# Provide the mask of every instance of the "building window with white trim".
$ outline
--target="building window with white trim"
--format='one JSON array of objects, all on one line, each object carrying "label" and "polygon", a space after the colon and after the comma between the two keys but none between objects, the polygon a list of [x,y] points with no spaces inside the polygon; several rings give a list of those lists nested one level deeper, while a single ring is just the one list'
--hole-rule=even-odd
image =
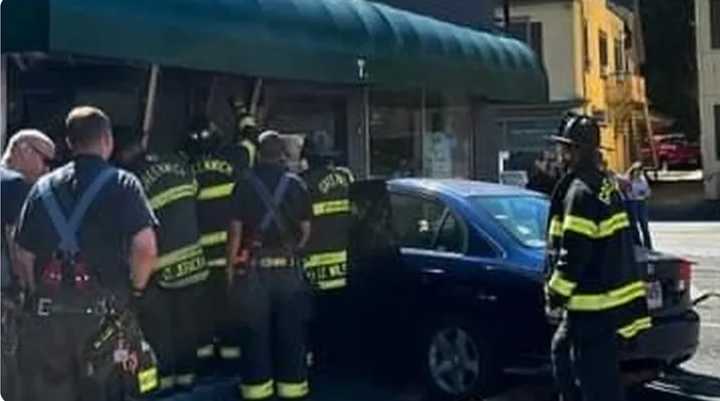
[{"label": "building window with white trim", "polygon": [[720,49],[720,0],[710,0],[710,14],[709,12],[710,20],[711,48],[715,49]]}]

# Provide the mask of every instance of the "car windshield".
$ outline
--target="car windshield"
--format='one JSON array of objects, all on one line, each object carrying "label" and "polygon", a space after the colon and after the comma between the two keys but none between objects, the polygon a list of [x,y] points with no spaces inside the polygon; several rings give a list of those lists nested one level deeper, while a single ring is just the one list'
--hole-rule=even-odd
[{"label": "car windshield", "polygon": [[549,203],[547,199],[535,196],[480,196],[471,198],[471,203],[476,207],[489,213],[508,231],[523,244],[529,247],[540,248],[546,246],[546,227],[549,208]]}]

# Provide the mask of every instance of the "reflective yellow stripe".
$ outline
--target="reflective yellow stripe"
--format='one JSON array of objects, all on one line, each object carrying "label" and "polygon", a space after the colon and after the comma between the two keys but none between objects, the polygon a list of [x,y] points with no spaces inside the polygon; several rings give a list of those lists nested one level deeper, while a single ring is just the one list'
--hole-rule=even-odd
[{"label": "reflective yellow stripe", "polygon": [[605,237],[613,235],[617,231],[626,228],[630,226],[629,218],[626,212],[621,212],[614,215],[608,219],[600,223],[598,233],[598,237]]},{"label": "reflective yellow stripe", "polygon": [[160,256],[157,261],[156,268],[159,270],[164,268],[184,261],[198,256],[202,254],[202,248],[200,244],[191,244],[193,245],[186,246]]},{"label": "reflective yellow stripe", "polygon": [[159,390],[165,390],[173,388],[175,385],[175,377],[173,376],[166,376],[168,377],[162,377],[160,380]]},{"label": "reflective yellow stripe", "polygon": [[339,251],[323,253],[312,254],[308,256],[305,260],[304,264],[305,268],[312,268],[320,266],[339,264],[347,262],[347,251],[343,250],[344,251]]},{"label": "reflective yellow stripe", "polygon": [[306,380],[305,382],[296,383],[278,382],[277,386],[278,388],[278,396],[282,398],[300,398],[306,396],[309,392],[309,384]]},{"label": "reflective yellow stripe", "polygon": [[243,140],[241,143],[241,147],[242,146],[247,150],[249,158],[249,166],[252,167],[255,165],[256,151],[256,145],[251,142],[247,140]]},{"label": "reflective yellow stripe", "polygon": [[239,359],[241,356],[241,348],[239,347],[221,347],[219,352],[222,359]]},{"label": "reflective yellow stripe", "polygon": [[210,200],[230,196],[232,192],[234,187],[234,183],[226,183],[228,184],[223,184],[201,189],[197,199],[201,200]]},{"label": "reflective yellow stripe", "polygon": [[274,395],[274,384],[273,380],[267,380],[269,381],[260,384],[254,385],[248,385],[244,384],[240,385],[242,395],[245,400],[255,400],[268,398]]},{"label": "reflective yellow stripe", "polygon": [[218,258],[216,259],[208,260],[206,264],[207,264],[208,267],[223,267],[227,266],[227,259],[225,258]]},{"label": "reflective yellow stripe", "polygon": [[566,216],[563,223],[563,231],[572,231],[576,233],[581,234],[593,239],[598,239],[610,236],[619,230],[630,226],[629,219],[626,212],[620,212],[597,224],[590,220],[576,216],[570,215]]},{"label": "reflective yellow stripe", "polygon": [[584,235],[591,238],[595,238],[598,230],[597,225],[593,221],[583,218],[571,215],[566,215],[563,224],[563,232],[567,231],[571,231],[580,234]]},{"label": "reflective yellow stripe", "polygon": [[568,304],[567,309],[577,311],[595,311],[604,310],[620,306],[638,298],[642,298],[646,296],[646,285],[642,282],[638,281],[627,285],[618,289],[602,294],[586,295],[573,295]]},{"label": "reflective yellow stripe", "polygon": [[194,197],[197,193],[197,189],[196,185],[188,184],[184,184],[169,189],[154,196],[150,199],[150,205],[153,210],[157,210],[173,202],[186,197]]},{"label": "reflective yellow stripe", "polygon": [[350,204],[348,199],[338,200],[314,203],[313,206],[313,212],[314,216],[319,216],[338,213],[349,212],[350,210]]},{"label": "reflective yellow stripe", "polygon": [[321,290],[327,290],[341,288],[346,286],[347,282],[346,278],[340,278],[336,279],[328,280],[318,282],[317,285]]},{"label": "reflective yellow stripe", "polygon": [[200,243],[203,247],[207,247],[220,244],[227,242],[227,231],[216,231],[218,232],[209,233],[201,236]]},{"label": "reflective yellow stripe", "polygon": [[563,234],[562,220],[558,216],[554,216],[551,220],[549,226],[549,235],[552,236],[561,237]]},{"label": "reflective yellow stripe", "polygon": [[181,386],[189,386],[195,383],[196,378],[195,374],[183,374],[181,375],[177,375],[177,384]]},{"label": "reflective yellow stripe", "polygon": [[182,288],[205,281],[210,276],[210,270],[204,269],[194,274],[169,282],[165,281],[161,281],[159,284],[161,287],[170,289],[177,288]]},{"label": "reflective yellow stripe", "polygon": [[204,359],[212,357],[214,353],[214,345],[212,344],[211,344],[199,347],[196,351],[196,356],[201,359]]},{"label": "reflective yellow stripe", "polygon": [[138,374],[139,393],[145,393],[151,391],[158,387],[158,379],[157,368],[154,367],[140,372]]},{"label": "reflective yellow stripe", "polygon": [[619,329],[617,332],[623,337],[627,339],[631,338],[635,336],[640,332],[648,329],[652,327],[652,322],[650,317],[645,317],[636,320],[632,323]]},{"label": "reflective yellow stripe", "polygon": [[576,283],[566,280],[562,272],[555,270],[550,279],[548,283],[548,287],[557,293],[563,296],[568,297],[570,296],[577,285]]}]

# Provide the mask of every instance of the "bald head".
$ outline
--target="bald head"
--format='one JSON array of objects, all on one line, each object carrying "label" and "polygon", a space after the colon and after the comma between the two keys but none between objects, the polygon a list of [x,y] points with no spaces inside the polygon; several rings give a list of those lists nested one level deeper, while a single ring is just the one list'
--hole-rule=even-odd
[{"label": "bald head", "polygon": [[266,163],[279,163],[284,162],[286,155],[285,143],[277,131],[265,131],[258,137],[259,147],[259,155],[261,160]]},{"label": "bald head", "polygon": [[112,126],[109,117],[101,110],[95,107],[89,106],[80,106],[71,110],[66,119],[65,123],[68,146],[72,149],[75,154],[93,154],[98,155],[106,159],[112,154],[114,144],[112,136]]},{"label": "bald head", "polygon": [[56,153],[55,144],[47,135],[40,131],[35,129],[22,129],[14,134],[10,139],[2,159],[2,164],[7,166],[22,173],[28,181],[32,182],[48,171],[51,163],[55,159]]}]

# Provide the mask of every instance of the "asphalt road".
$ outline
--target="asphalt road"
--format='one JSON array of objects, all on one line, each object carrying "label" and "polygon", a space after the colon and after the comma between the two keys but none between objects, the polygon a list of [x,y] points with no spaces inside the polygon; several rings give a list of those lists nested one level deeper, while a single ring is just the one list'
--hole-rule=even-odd
[{"label": "asphalt road", "polygon": [[[690,223],[674,222],[672,223],[652,223],[651,229],[656,249],[684,257],[697,263],[693,271],[693,294],[695,298],[705,293],[714,292],[720,293],[720,222],[704,222]],[[700,347],[695,357],[682,366],[683,371],[668,376],[661,387],[699,395],[709,399],[720,400],[720,297],[710,298],[696,308],[701,317],[701,332]]]},{"label": "asphalt road", "polygon": [[[695,357],[683,365],[679,371],[668,374],[663,379],[632,392],[628,401],[720,401],[720,298],[713,298],[697,307],[702,319],[701,345]],[[720,222],[686,223],[653,223],[651,229],[657,250],[687,258],[697,263],[694,269],[694,286],[693,293],[695,297],[710,291],[720,291]],[[434,401],[410,384],[393,383],[373,375],[377,372],[360,369],[354,373],[329,370],[316,375],[313,381],[313,401]],[[507,390],[495,397],[485,399],[473,398],[464,401],[550,401],[552,381],[548,378],[522,379],[515,378],[516,385],[509,386]],[[173,401],[208,400],[228,400],[233,398],[206,396],[199,398],[176,397]],[[229,385],[227,394],[234,393]]]}]

